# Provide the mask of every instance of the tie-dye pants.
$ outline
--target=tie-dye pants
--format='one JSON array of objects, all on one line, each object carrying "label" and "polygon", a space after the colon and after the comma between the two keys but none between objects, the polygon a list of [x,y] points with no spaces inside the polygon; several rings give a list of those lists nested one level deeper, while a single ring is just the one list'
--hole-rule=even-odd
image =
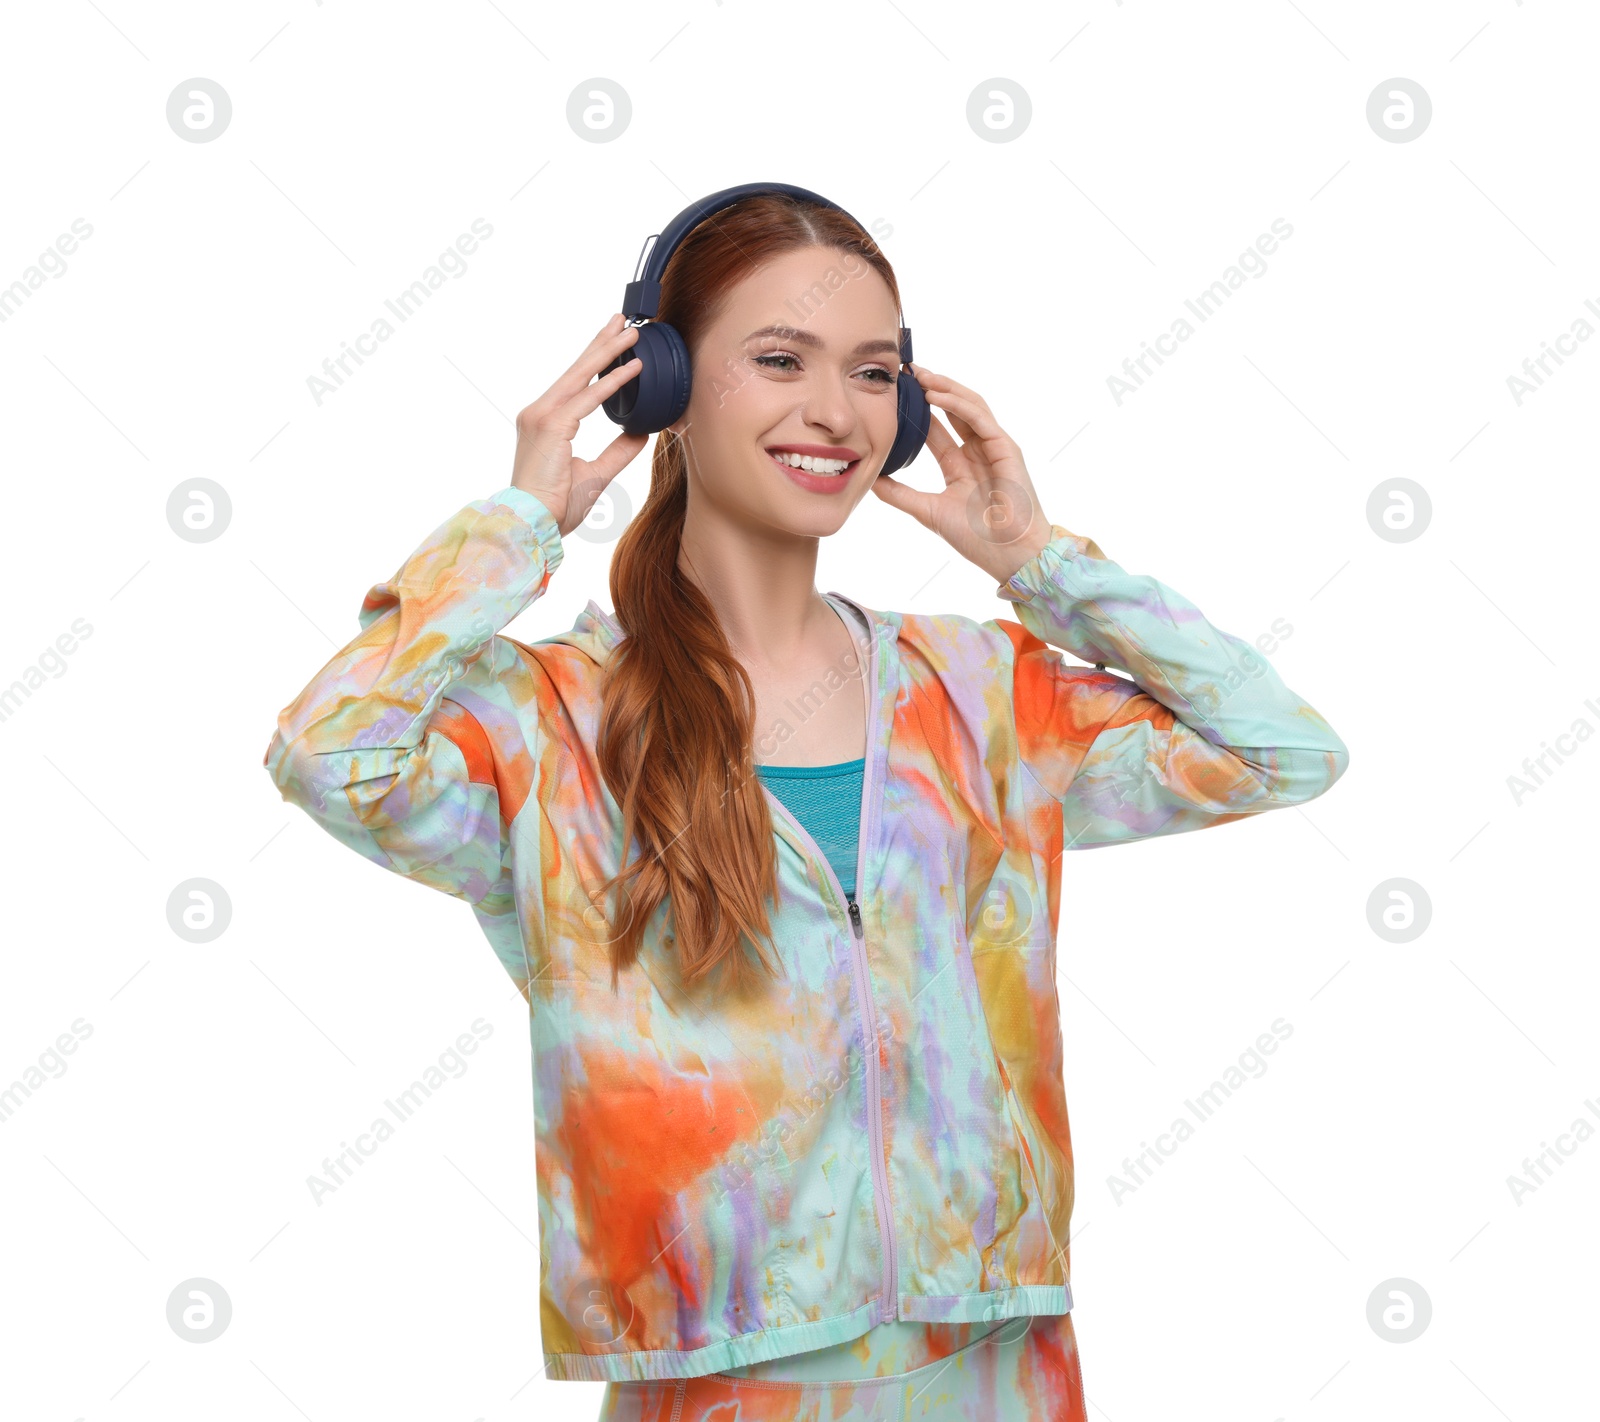
[{"label": "tie-dye pants", "polygon": [[598,1422],[925,1422],[1088,1422],[1071,1313],[980,1323],[931,1325],[881,1324],[862,1340],[720,1373],[685,1379],[607,1384]]}]

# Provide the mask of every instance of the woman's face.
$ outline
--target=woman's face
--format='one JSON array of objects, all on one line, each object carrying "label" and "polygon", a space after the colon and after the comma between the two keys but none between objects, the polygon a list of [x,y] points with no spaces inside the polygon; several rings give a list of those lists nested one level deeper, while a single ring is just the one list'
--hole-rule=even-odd
[{"label": "woman's face", "polygon": [[[808,247],[786,253],[744,279],[730,294],[691,355],[692,381],[689,408],[671,428],[685,434],[693,498],[706,498],[731,517],[806,536],[835,533],[868,490],[894,442],[897,427],[898,317],[889,286],[863,258],[830,247]],[[812,470],[789,467],[802,455],[826,461]]]}]

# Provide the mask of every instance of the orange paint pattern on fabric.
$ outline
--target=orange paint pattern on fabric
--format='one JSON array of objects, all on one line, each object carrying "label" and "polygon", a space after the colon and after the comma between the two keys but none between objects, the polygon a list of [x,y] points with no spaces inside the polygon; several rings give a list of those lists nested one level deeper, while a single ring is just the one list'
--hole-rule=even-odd
[{"label": "orange paint pattern on fabric", "polygon": [[[658,1260],[666,1271],[675,1269],[669,1240],[658,1237],[672,1223],[672,1200],[726,1156],[737,1141],[759,1132],[762,1123],[736,1082],[674,1079],[642,1059],[620,1055],[588,1062],[588,1083],[570,1089],[563,1105],[559,1137],[568,1158],[581,1238],[607,1282],[623,1290]],[[691,1308],[696,1306],[697,1285],[691,1276],[673,1280]]]}]

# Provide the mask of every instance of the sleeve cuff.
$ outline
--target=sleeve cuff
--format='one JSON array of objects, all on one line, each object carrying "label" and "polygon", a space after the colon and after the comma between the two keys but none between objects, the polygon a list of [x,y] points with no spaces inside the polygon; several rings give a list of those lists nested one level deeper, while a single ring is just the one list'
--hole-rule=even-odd
[{"label": "sleeve cuff", "polygon": [[996,596],[1014,603],[1025,602],[1043,590],[1046,576],[1046,564],[1053,558],[1068,559],[1079,556],[1104,558],[1104,554],[1092,539],[1074,534],[1059,524],[1051,524],[1051,540],[1031,559],[1015,572],[1008,581],[997,585]]},{"label": "sleeve cuff", "polygon": [[513,485],[508,485],[491,494],[484,502],[504,506],[522,518],[532,529],[535,541],[544,557],[547,570],[552,572],[559,567],[564,556],[564,547],[556,518],[547,506],[536,496]]}]

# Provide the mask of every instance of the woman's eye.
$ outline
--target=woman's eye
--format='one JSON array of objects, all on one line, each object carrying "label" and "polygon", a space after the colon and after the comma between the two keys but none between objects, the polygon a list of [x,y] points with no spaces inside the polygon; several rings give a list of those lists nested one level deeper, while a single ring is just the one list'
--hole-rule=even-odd
[{"label": "woman's eye", "polygon": [[[791,373],[799,368],[798,357],[788,353],[767,353],[753,356],[752,360],[765,368],[783,373]],[[894,373],[882,367],[871,367],[855,373],[869,378],[869,383],[877,383],[881,385],[893,385],[897,378]]]}]

